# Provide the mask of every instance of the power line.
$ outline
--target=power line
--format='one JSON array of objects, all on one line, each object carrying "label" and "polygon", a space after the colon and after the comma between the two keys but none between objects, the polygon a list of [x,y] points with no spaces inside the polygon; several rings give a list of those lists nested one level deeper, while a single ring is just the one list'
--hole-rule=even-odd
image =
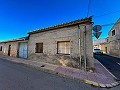
[{"label": "power line", "polygon": [[91,0],[89,0],[88,6],[87,17],[88,17],[90,9]]},{"label": "power line", "polygon": [[100,17],[108,15],[115,13],[116,13],[120,12],[120,10],[118,11],[111,12],[101,15],[93,17],[95,18]]},{"label": "power line", "polygon": [[118,23],[112,23],[101,25],[102,27],[115,25],[118,24],[120,24],[120,22],[116,22]]},{"label": "power line", "polygon": [[101,25],[102,27],[107,26],[111,26],[115,24],[116,23],[111,23],[107,24]]}]

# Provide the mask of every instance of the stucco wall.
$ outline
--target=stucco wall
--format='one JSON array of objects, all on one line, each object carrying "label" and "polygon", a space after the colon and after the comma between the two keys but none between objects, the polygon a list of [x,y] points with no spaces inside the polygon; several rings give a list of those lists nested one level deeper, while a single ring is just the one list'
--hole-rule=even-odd
[{"label": "stucco wall", "polygon": [[[31,34],[29,38],[28,45],[28,55],[29,59],[52,63],[54,64],[65,65],[67,66],[79,68],[79,51],[78,34],[78,27],[77,25],[75,26],[67,27],[54,30],[50,31],[43,32],[34,34]],[[91,29],[91,25],[87,25],[86,30],[86,50],[88,62],[88,66],[92,67],[94,66],[93,61],[92,44]],[[70,41],[70,55],[67,55],[57,54],[57,42],[59,41]],[[84,42],[83,33],[85,30],[84,24],[83,26],[80,26],[81,40],[81,53],[82,57],[84,52],[83,44],[82,43]],[[43,53],[35,53],[36,43],[40,43],[43,42]]]}]

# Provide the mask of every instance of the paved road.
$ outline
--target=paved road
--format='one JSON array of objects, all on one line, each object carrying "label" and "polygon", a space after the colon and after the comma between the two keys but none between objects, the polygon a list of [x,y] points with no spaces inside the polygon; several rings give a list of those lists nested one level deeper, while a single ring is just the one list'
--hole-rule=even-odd
[{"label": "paved road", "polygon": [[118,80],[120,80],[120,58],[116,58],[108,55],[94,55],[95,58],[99,60],[97,61],[100,61],[112,74],[117,77]]},{"label": "paved road", "polygon": [[29,67],[24,66],[20,64],[17,64],[3,60],[0,60],[0,90],[89,90],[90,87],[91,89],[92,90],[96,90],[97,88],[92,87],[88,85],[86,85],[83,83],[79,83],[79,81],[69,79],[54,75],[40,71],[37,70]]},{"label": "paved road", "polygon": [[[17,64],[12,62],[9,62],[5,60],[0,59],[0,90],[107,90],[109,89],[105,89],[91,86],[78,81],[79,80],[74,80],[67,78],[65,78],[55,75],[40,71],[37,70],[33,68],[27,67],[21,64]],[[120,86],[115,87],[108,90],[119,90]]]}]

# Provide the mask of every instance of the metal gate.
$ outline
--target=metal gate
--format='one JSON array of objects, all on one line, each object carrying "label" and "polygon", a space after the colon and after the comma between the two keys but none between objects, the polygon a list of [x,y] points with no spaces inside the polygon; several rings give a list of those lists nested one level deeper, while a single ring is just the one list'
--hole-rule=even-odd
[{"label": "metal gate", "polygon": [[26,42],[20,42],[19,45],[19,52],[18,53],[20,54],[18,54],[20,58],[27,58],[27,49],[28,43]]}]

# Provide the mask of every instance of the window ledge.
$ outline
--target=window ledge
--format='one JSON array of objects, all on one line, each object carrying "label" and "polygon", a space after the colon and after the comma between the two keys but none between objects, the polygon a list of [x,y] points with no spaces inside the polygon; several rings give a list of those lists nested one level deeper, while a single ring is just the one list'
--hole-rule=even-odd
[{"label": "window ledge", "polygon": [[70,54],[58,53],[55,55],[66,55],[70,56]]}]

